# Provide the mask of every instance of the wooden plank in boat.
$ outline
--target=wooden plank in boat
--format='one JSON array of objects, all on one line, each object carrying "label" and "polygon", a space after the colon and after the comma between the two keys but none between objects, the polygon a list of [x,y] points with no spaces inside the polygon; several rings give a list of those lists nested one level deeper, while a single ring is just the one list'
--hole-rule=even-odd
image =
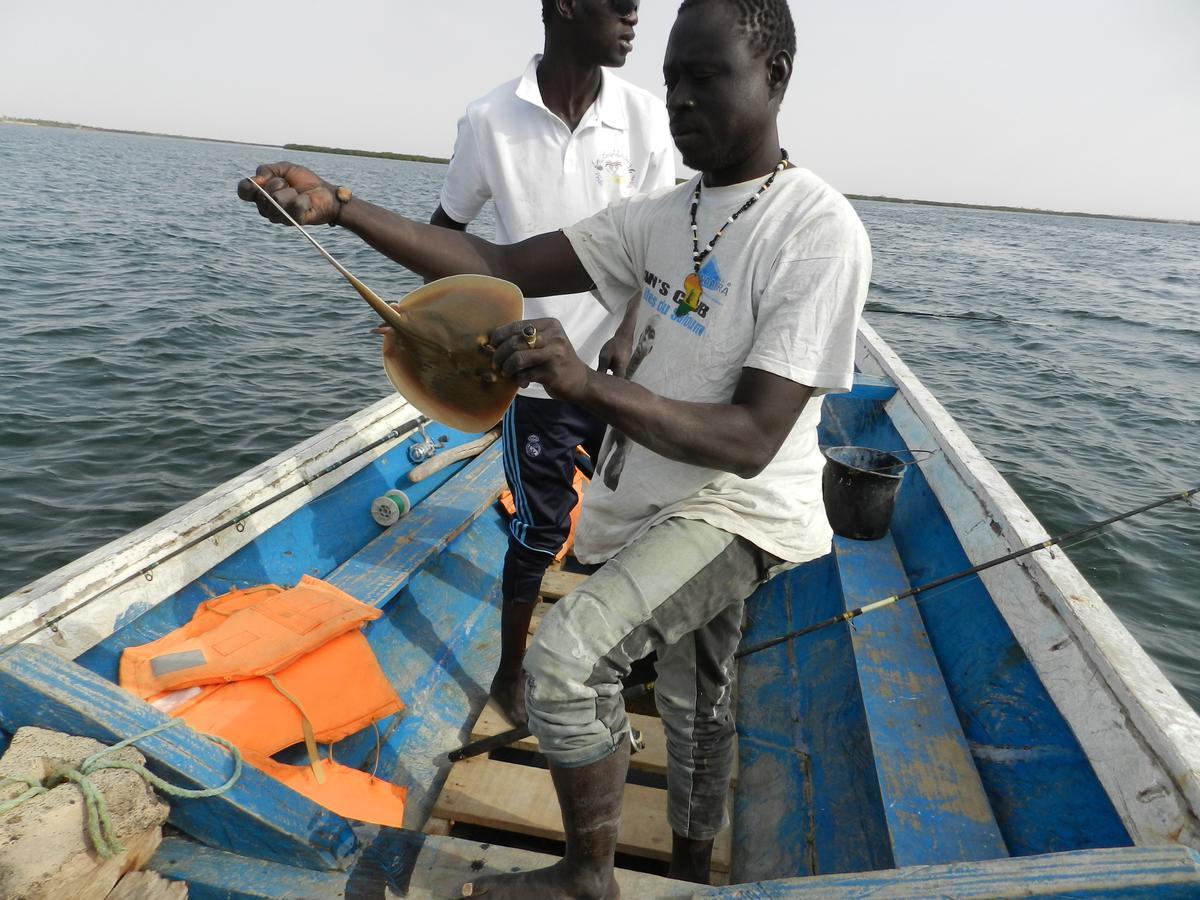
[{"label": "wooden plank in boat", "polygon": [[1182,845],[1106,848],[980,861],[762,881],[721,888],[698,888],[692,896],[697,900],[797,900],[846,900],[873,897],[895,900],[922,900],[933,897],[952,897],[958,900],[990,900],[997,897],[1035,896],[1048,897],[1132,897],[1193,898],[1200,895],[1200,853]]},{"label": "wooden plank in boat", "polygon": [[[910,599],[858,619],[850,632],[894,863],[898,867],[1006,857],[1008,853],[928,639],[919,610]],[[846,610],[905,591],[910,586],[890,534],[876,541],[860,541],[834,537],[834,547]]]},{"label": "wooden plank in boat", "polygon": [[[683,897],[734,900],[781,900],[785,898],[859,898],[865,895],[901,898],[953,897],[970,900],[1024,893],[1052,896],[1194,896],[1200,887],[1200,862],[1194,850],[1178,845],[1150,847],[1130,847],[1067,852],[1033,857],[784,879],[713,889],[619,868],[615,872],[623,896],[643,900],[672,900]],[[543,867],[556,861],[556,856],[450,837],[439,837],[392,829],[379,834],[376,847],[368,847],[361,862],[349,872],[308,870],[256,860],[209,848],[180,836],[167,836],[147,867],[169,878],[186,881],[197,896],[236,896],[250,900],[301,897],[311,900],[339,900],[351,896],[403,896],[415,900],[456,896],[459,886],[473,876]],[[369,865],[371,856],[387,865]]]},{"label": "wooden plank in boat", "polygon": [[[203,799],[171,798],[169,823],[211,845],[270,860],[327,869],[347,863],[358,843],[346,821],[246,765],[239,780],[226,793]],[[40,647],[19,645],[0,654],[0,727],[10,732],[28,725],[89,737],[110,745],[173,720],[159,711],[97,675]],[[164,733],[138,741],[136,747],[146,757],[148,769],[171,783],[190,788],[211,788],[223,784],[233,771],[229,752],[180,723]]]},{"label": "wooden plank in boat", "polygon": [[413,573],[444,549],[488,508],[493,504],[503,485],[502,457],[498,443],[492,445],[469,464],[454,478],[331,573],[325,579],[365,603],[381,607],[387,604],[403,587]]},{"label": "wooden plank in boat", "polygon": [[[463,884],[479,876],[547,867],[557,861],[558,857],[521,849],[451,837],[441,837],[407,830],[387,829],[379,832],[350,871],[315,871],[252,859],[209,848],[183,837],[171,836],[164,839],[148,867],[166,877],[187,882],[194,896],[213,897],[235,896],[247,900],[274,900],[278,898],[305,898],[309,900],[343,900],[348,897],[405,897],[409,900],[437,900],[457,896]],[[694,897],[697,885],[631,870],[617,869],[615,875],[623,896],[640,900],[673,900]]]},{"label": "wooden plank in boat", "polygon": [[[629,714],[630,723],[640,730],[646,743],[645,749],[631,756],[630,767],[642,771],[666,775],[667,756],[665,736],[660,719],[653,716]],[[471,730],[471,741],[491,736],[510,730],[512,726],[495,705],[490,699]],[[512,748],[536,752],[539,748],[537,739],[530,735],[513,744]]]},{"label": "wooden plank in boat", "polygon": [[548,569],[542,580],[540,594],[544,600],[557,600],[565,596],[588,579],[588,575],[580,573],[565,571],[561,569]]},{"label": "wooden plank in boat", "polygon": [[[470,525],[447,552],[439,554],[406,584],[402,597],[390,606],[385,616],[367,625],[366,634],[380,665],[408,707],[391,721],[379,723],[382,741],[378,774],[408,790],[405,818],[408,827],[420,828],[427,818],[449,766],[444,754],[461,744],[484,699],[484,690],[496,669],[499,658],[498,634],[500,613],[499,578],[505,547],[498,512],[490,511]],[[373,770],[376,758],[376,734],[370,726],[336,745],[335,756],[341,763]],[[289,762],[303,764],[303,750]]]},{"label": "wooden plank in boat", "polygon": [[[550,839],[564,840],[561,817],[549,770],[483,758],[460,763],[453,767],[433,812],[434,817]],[[664,861],[670,860],[672,840],[666,817],[667,795],[665,790],[626,783],[617,852]],[[731,849],[730,830],[726,829],[716,838],[711,867],[718,872],[729,872]]]},{"label": "wooden plank in boat", "polygon": [[[657,716],[629,713],[630,724],[641,731],[646,748],[631,755],[629,768],[655,774],[665,775],[667,770],[667,757],[666,740],[661,721]],[[474,741],[510,730],[512,726],[490,699],[472,728],[470,740]],[[515,749],[537,752],[539,748],[538,739],[530,735],[511,745]],[[735,767],[731,784],[736,784],[737,775],[735,758]]]},{"label": "wooden plank in boat", "polygon": [[[1029,555],[1021,565],[998,566],[979,574],[1001,619],[996,628],[1008,628],[1034,670],[1032,681],[1063,721],[1063,731],[1079,746],[1103,788],[1103,796],[1081,781],[1068,803],[1060,803],[1059,769],[1035,764],[1028,767],[1036,777],[1014,783],[1011,795],[999,798],[1008,826],[1039,837],[1039,845],[1025,840],[1024,852],[1062,844],[1062,824],[1079,823],[1078,836],[1090,842],[1095,828],[1114,808],[1129,836],[1139,846],[1181,841],[1197,846],[1196,810],[1200,808],[1200,720],[1064,553],[1054,550]],[[861,322],[855,359],[866,369],[889,376],[903,387],[887,411],[904,446],[939,448],[942,452],[922,469],[970,564],[1046,539],[1044,527],[936,399],[869,324]],[[1000,692],[983,713],[988,743],[1040,751],[1045,742],[1035,731],[1032,741],[1020,733],[1026,707],[1013,707]],[[972,718],[977,709],[967,705],[963,711]],[[1041,772],[1049,776],[1043,784],[1035,780]]]}]

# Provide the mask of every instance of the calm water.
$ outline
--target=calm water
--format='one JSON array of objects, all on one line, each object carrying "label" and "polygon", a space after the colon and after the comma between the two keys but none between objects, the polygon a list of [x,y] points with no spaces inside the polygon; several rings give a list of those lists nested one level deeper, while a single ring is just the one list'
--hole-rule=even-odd
[{"label": "calm water", "polygon": [[[379,364],[373,313],[296,235],[263,223],[232,192],[238,177],[283,152],[270,148],[0,125],[0,392],[0,596],[156,517],[392,391]],[[1199,482],[1200,228],[863,202],[857,206],[875,245],[875,277],[867,317],[945,405],[1054,535]],[[1193,586],[1200,555],[1200,510],[1180,504],[1123,522],[1068,553],[1193,705],[1200,706],[1200,597]],[[363,196],[423,218],[435,207],[443,167],[381,160],[288,153]],[[335,228],[319,235],[349,268],[385,295],[400,296],[418,280]],[[887,311],[1004,316],[1007,322],[919,318]]]}]

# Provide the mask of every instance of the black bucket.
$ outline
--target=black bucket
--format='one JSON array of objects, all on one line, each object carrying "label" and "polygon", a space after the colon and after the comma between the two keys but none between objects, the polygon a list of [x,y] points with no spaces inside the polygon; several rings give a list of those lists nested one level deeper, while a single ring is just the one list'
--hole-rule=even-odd
[{"label": "black bucket", "polygon": [[822,482],[824,502],[829,522],[836,535],[857,540],[878,540],[888,532],[894,508],[895,498],[908,463],[893,453],[857,446],[828,447],[822,451],[826,459]]}]

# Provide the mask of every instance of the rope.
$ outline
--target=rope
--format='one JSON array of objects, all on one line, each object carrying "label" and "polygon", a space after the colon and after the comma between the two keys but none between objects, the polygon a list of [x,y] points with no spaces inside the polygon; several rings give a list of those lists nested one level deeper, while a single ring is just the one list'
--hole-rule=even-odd
[{"label": "rope", "polygon": [[241,754],[233,744],[218,736],[203,735],[228,749],[234,761],[234,772],[224,784],[214,788],[190,789],[170,784],[138,763],[105,757],[139,741],[182,723],[181,719],[172,719],[164,723],[88,756],[78,767],[62,766],[51,772],[42,782],[28,777],[16,776],[0,779],[0,788],[13,784],[26,784],[29,788],[18,797],[0,803],[0,816],[67,781],[77,784],[85,799],[88,832],[93,846],[101,859],[108,859],[124,850],[115,833],[103,793],[97,789],[89,776],[103,769],[124,769],[134,772],[165,795],[185,799],[201,799],[220,795],[230,790],[242,774],[243,764]]}]

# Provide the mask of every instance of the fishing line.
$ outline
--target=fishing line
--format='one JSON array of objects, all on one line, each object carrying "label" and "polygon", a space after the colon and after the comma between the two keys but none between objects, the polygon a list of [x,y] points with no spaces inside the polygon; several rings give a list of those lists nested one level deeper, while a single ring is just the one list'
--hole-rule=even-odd
[{"label": "fishing line", "polygon": [[1060,546],[1064,551],[1078,547],[1101,538],[1105,535],[1098,531],[1090,534],[1085,535],[1073,540],[1069,543],[1062,543]]},{"label": "fishing line", "polygon": [[1169,503],[1187,499],[1200,492],[1199,486],[1149,503],[1137,508],[1049,539],[922,585],[842,613],[833,617],[787,633],[778,637],[742,648],[735,653],[734,658],[739,659],[833,625],[851,620],[868,612],[888,606],[908,597],[923,593],[1039,550],[1062,544],[1117,522]]},{"label": "fishing line", "polygon": [[235,527],[239,532],[243,530],[245,520],[271,505],[327,475],[360,456],[388,442],[407,437],[430,420],[424,416],[418,416],[391,430],[387,434],[310,476],[302,476],[299,482],[263,501],[169,552],[155,561],[105,588],[87,599],[52,617],[41,617],[40,623],[27,633],[0,648],[1,655],[45,630],[50,630],[58,634],[57,623],[117,589],[126,585],[140,577],[152,582],[155,569],[192,548],[212,538],[231,527]]},{"label": "fishing line", "polygon": [[356,290],[376,311],[386,323],[402,333],[405,339],[424,344],[440,352],[444,352],[442,347],[436,342],[401,326],[395,317],[396,313],[391,306],[331,255],[317,240],[286,211],[266,189],[251,177],[246,180],[258,190],[291,225],[295,227]]}]

